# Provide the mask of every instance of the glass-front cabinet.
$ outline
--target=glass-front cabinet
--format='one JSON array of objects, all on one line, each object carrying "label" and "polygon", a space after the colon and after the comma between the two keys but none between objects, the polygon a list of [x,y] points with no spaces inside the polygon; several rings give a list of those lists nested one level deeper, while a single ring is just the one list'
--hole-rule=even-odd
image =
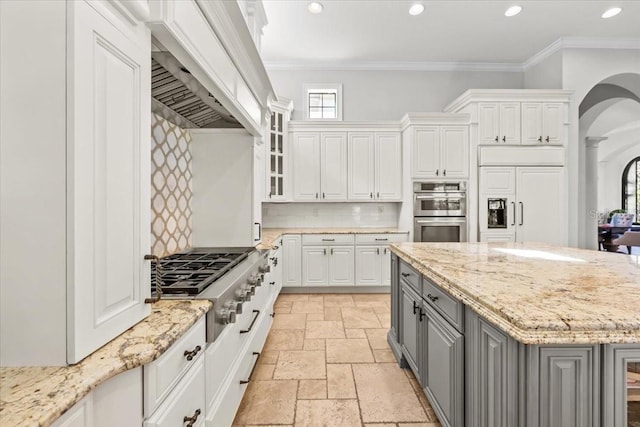
[{"label": "glass-front cabinet", "polygon": [[287,155],[288,123],[292,108],[292,101],[281,99],[271,104],[271,112],[268,133],[268,138],[267,147],[268,151],[267,162],[267,178],[266,201],[282,201],[287,200]]}]

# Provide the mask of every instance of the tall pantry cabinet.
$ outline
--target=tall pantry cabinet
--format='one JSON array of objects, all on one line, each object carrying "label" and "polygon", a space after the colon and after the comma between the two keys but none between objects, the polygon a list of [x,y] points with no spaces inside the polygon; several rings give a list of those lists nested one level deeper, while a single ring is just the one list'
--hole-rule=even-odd
[{"label": "tall pantry cabinet", "polygon": [[150,32],[118,3],[76,1],[72,2],[1,2],[2,52],[2,133],[1,180],[2,184],[1,261],[1,327],[0,366],[63,365],[77,362],[149,314],[150,306],[143,301],[149,296],[149,263],[143,259],[150,247],[150,191]]}]

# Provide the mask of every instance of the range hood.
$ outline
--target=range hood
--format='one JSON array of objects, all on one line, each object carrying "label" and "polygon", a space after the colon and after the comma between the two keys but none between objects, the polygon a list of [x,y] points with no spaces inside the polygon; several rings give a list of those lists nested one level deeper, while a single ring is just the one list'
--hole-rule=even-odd
[{"label": "range hood", "polygon": [[152,111],[184,129],[203,128],[242,128],[241,124],[228,111],[172,54],[166,51],[152,51],[151,78]]}]

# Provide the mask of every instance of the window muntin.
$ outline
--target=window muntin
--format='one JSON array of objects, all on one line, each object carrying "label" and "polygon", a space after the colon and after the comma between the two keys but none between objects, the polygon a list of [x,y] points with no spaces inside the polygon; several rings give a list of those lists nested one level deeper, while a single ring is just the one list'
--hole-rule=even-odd
[{"label": "window muntin", "polygon": [[622,175],[622,209],[626,210],[629,213],[635,213],[635,222],[640,222],[640,157],[637,157],[627,164]]},{"label": "window muntin", "polygon": [[305,118],[308,120],[321,120],[338,121],[342,120],[342,84],[332,84],[322,83],[320,84],[305,84],[303,87],[303,97],[305,104]]}]

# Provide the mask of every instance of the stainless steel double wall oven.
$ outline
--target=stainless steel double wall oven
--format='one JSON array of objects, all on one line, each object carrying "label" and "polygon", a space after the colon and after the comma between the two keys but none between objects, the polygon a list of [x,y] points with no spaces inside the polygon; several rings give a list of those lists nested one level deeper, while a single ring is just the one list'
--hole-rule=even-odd
[{"label": "stainless steel double wall oven", "polygon": [[467,242],[467,201],[466,182],[414,182],[414,242]]}]

